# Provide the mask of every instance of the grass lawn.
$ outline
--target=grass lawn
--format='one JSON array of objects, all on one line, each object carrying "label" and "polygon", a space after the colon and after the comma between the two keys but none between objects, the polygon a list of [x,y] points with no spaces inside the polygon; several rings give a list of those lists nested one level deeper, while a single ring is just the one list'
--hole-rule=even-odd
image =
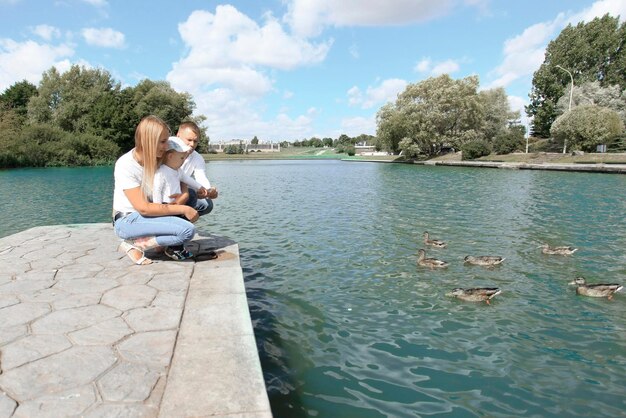
[{"label": "grass lawn", "polygon": [[231,160],[265,160],[288,159],[345,159],[368,160],[376,160],[391,161],[397,159],[399,156],[355,156],[349,157],[346,153],[337,154],[334,149],[328,148],[300,147],[290,147],[286,148],[282,147],[280,152],[253,152],[246,154],[226,154],[222,153],[212,154],[201,154],[206,161]]}]

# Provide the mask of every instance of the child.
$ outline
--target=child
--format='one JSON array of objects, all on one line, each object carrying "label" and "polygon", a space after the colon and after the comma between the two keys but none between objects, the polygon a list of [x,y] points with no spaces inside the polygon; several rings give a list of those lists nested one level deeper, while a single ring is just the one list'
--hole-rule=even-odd
[{"label": "child", "polygon": [[213,208],[213,204],[212,199],[218,198],[218,192],[216,188],[212,187],[206,175],[206,167],[204,159],[195,149],[201,136],[199,127],[193,122],[183,122],[180,126],[176,135],[183,140],[192,150],[182,166],[182,171],[196,180],[207,190],[207,193],[196,192],[193,188],[189,190],[189,198],[187,205],[195,208],[198,212],[200,216],[210,213]]},{"label": "child", "polygon": [[[178,137],[168,137],[168,149],[163,158],[163,163],[155,173],[152,194],[152,203],[177,204],[182,205],[186,203],[187,199],[187,194],[182,194],[181,181],[186,184],[197,189],[201,193],[207,193],[206,189],[196,181],[179,170],[192,149]],[[184,245],[178,245],[165,248],[165,254],[169,257],[175,260],[184,260],[194,256],[182,246]]]}]

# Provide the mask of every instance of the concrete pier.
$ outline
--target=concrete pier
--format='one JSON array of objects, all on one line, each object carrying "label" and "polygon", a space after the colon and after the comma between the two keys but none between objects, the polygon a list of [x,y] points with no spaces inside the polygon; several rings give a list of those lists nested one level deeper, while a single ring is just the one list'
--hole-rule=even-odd
[{"label": "concrete pier", "polygon": [[190,248],[192,252],[209,248],[217,250],[218,258],[213,260],[178,262],[158,256],[152,265],[136,266],[117,248],[120,241],[114,234],[110,224],[82,224],[34,228],[0,239],[0,417],[205,417],[272,417],[248,309],[237,244],[227,238],[214,236],[196,236]]}]

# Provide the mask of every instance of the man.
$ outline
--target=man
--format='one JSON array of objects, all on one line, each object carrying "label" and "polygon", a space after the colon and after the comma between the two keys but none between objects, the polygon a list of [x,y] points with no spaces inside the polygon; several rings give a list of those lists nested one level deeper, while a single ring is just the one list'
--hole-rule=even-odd
[{"label": "man", "polygon": [[192,122],[183,122],[180,126],[176,135],[192,148],[181,169],[184,173],[192,177],[206,189],[206,193],[200,192],[191,188],[188,189],[189,197],[187,205],[196,209],[201,216],[210,213],[213,208],[213,204],[212,199],[216,199],[218,195],[217,189],[211,186],[206,174],[206,166],[203,158],[196,150],[200,136],[200,130],[196,123]]}]

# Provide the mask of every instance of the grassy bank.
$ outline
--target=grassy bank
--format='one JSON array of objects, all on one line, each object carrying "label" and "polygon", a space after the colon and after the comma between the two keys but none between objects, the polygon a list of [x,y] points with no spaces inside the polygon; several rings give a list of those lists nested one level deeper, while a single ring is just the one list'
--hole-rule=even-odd
[{"label": "grassy bank", "polygon": [[[344,153],[338,154],[332,149],[325,149],[305,147],[282,148],[280,152],[254,152],[246,154],[202,154],[206,161],[233,160],[265,160],[288,159],[341,159],[403,162],[405,157],[397,156],[349,156]],[[501,155],[494,154],[477,159],[476,161],[508,162],[517,163],[557,163],[582,164],[587,163],[626,164],[626,153],[586,153],[582,155],[578,155],[538,152],[540,153],[516,153]],[[461,161],[461,153],[453,153],[431,159],[437,161]]]}]

